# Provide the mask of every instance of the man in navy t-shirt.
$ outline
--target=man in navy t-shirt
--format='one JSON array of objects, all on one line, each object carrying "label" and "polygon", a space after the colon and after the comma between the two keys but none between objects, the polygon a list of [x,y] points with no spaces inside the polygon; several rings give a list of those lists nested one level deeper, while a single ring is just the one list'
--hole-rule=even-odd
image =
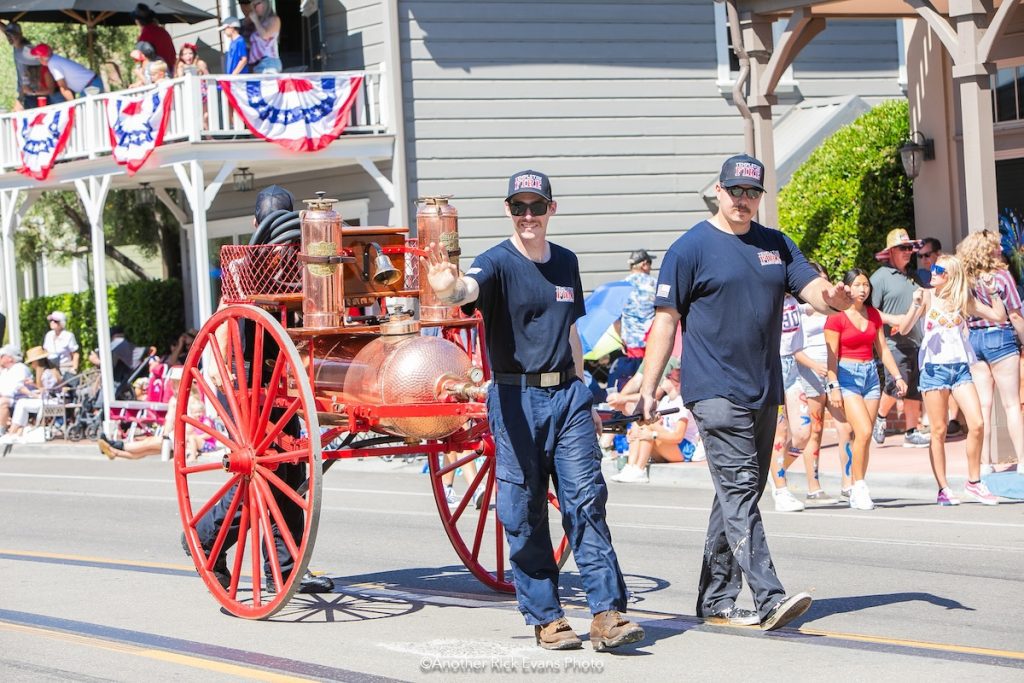
[{"label": "man in navy t-shirt", "polygon": [[[751,625],[759,623],[766,630],[778,628],[804,613],[812,601],[807,592],[787,597],[772,564],[757,504],[768,478],[778,407],[784,401],[779,350],[784,293],[796,293],[821,313],[835,313],[850,306],[849,291],[842,285],[833,286],[816,274],[793,242],[782,233],[753,222],[763,191],[764,166],[755,158],[741,154],[725,161],[715,190],[720,208],[715,216],[692,227],[669,248],[661,268],[655,304],[657,311],[648,340],[644,378],[637,410],[649,421],[654,421],[656,384],[672,350],[677,326],[682,319],[684,334],[680,391],[700,430],[716,492],[711,511],[698,594],[697,614],[711,621]],[[743,576],[754,594],[756,613],[735,606]]]},{"label": "man in navy t-shirt", "polygon": [[484,320],[485,342],[494,376],[487,397],[488,421],[496,445],[497,513],[505,529],[518,604],[528,623],[534,626],[536,643],[546,649],[575,649],[583,645],[565,618],[558,596],[559,569],[554,560],[547,518],[549,482],[554,479],[566,530],[594,618],[589,637],[596,651],[636,642],[645,637],[642,627],[623,618],[627,594],[605,519],[607,488],[600,469],[600,454],[595,427],[600,428],[589,390],[583,382],[582,348],[574,322],[585,314],[577,257],[572,252],[547,241],[547,224],[557,207],[548,177],[530,169],[511,176],[504,210],[514,226],[511,238],[480,254],[462,277],[441,245],[431,244],[422,268],[442,302],[480,310]]}]

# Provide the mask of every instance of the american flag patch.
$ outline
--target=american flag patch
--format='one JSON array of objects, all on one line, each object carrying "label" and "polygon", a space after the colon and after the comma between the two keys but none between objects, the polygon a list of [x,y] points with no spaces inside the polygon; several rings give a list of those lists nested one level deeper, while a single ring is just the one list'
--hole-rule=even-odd
[{"label": "american flag patch", "polygon": [[574,290],[569,287],[555,286],[556,302],[574,302]]}]

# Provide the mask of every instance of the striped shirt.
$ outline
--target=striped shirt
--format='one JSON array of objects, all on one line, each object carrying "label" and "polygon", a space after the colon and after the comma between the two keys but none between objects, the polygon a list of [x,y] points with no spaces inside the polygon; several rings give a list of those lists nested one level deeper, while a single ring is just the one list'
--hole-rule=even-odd
[{"label": "striped shirt", "polygon": [[[1022,300],[1017,290],[1015,281],[1007,269],[1001,269],[991,274],[998,287],[999,294],[1007,311],[1020,310],[1022,306]],[[977,329],[995,327],[1011,327],[1010,322],[997,323],[975,316],[968,316],[968,328]],[[979,301],[987,305],[991,305],[992,299],[985,287],[978,282],[973,289],[973,295]]]}]

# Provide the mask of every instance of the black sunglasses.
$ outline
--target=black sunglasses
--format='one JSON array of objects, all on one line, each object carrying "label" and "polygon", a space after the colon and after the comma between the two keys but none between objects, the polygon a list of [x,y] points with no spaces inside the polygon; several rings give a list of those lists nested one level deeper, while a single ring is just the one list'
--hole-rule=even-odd
[{"label": "black sunglasses", "polygon": [[750,199],[756,199],[760,198],[764,191],[754,188],[745,188],[736,186],[734,187],[723,188],[729,195],[735,198],[739,198],[745,194]]},{"label": "black sunglasses", "polygon": [[927,258],[931,257],[936,254],[934,253],[936,252],[920,252],[919,250],[918,254],[918,258]]},{"label": "black sunglasses", "polygon": [[515,201],[508,202],[510,213],[517,217],[524,216],[528,209],[533,217],[546,215],[549,209],[550,203],[544,200],[540,200],[530,203]]},{"label": "black sunglasses", "polygon": [[894,248],[901,251],[913,251],[914,247],[911,245],[898,245],[894,247]]}]

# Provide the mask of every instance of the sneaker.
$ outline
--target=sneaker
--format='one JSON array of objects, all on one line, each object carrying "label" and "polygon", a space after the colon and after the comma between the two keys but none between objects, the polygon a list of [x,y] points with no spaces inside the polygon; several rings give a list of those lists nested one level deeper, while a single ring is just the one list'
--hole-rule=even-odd
[{"label": "sneaker", "polygon": [[999,504],[996,496],[991,493],[987,486],[982,480],[975,483],[967,482],[964,492],[967,497],[985,505],[993,506]]},{"label": "sneaker", "polygon": [[754,626],[760,624],[760,618],[756,611],[739,608],[735,606],[709,614],[703,616],[704,621],[709,624],[738,626]]},{"label": "sneaker", "polygon": [[805,496],[807,503],[818,505],[830,505],[839,502],[822,489],[811,492],[808,492]]},{"label": "sneaker", "polygon": [[691,458],[691,462],[700,462],[706,460],[706,451],[702,441],[699,441],[696,445],[694,452]]},{"label": "sneaker", "polygon": [[626,620],[618,610],[608,610],[595,615],[590,628],[590,641],[595,651],[601,651],[641,641],[645,636],[644,629],[638,624]]},{"label": "sneaker", "polygon": [[649,478],[646,470],[633,465],[628,464],[623,467],[622,471],[612,477],[612,480],[622,483],[649,483]]},{"label": "sneaker", "polygon": [[[328,577],[324,576],[317,576],[307,569],[301,580],[298,593],[307,594],[334,592],[334,581]],[[266,577],[266,589],[267,593],[276,594],[277,590],[276,584],[272,576]],[[287,576],[282,578],[287,581]]]},{"label": "sneaker", "polygon": [[960,505],[961,501],[953,495],[952,491],[947,486],[939,490],[937,497],[937,504],[941,506],[955,506]]},{"label": "sneaker", "polygon": [[786,597],[776,604],[761,623],[761,628],[766,631],[778,629],[804,614],[813,602],[810,593],[802,592],[792,596]]},{"label": "sneaker", "polygon": [[958,436],[964,434],[964,430],[961,424],[958,420],[955,419],[948,421],[946,438]]},{"label": "sneaker", "polygon": [[[214,565],[212,570],[217,581],[225,590],[229,590],[231,583],[231,575],[227,567],[226,555],[222,554]],[[187,557],[192,557],[185,533],[183,531],[180,538],[181,545]]]},{"label": "sneaker", "polygon": [[875,506],[871,497],[867,486],[863,479],[853,483],[850,495],[849,504],[851,509],[866,510],[873,510]]},{"label": "sneaker", "polygon": [[926,448],[930,446],[930,437],[922,433],[918,430],[913,430],[905,434],[903,445],[904,447],[921,448]]},{"label": "sneaker", "polygon": [[582,642],[564,617],[562,617],[543,626],[535,625],[535,634],[536,644],[544,649],[555,650],[582,649]]},{"label": "sneaker", "polygon": [[485,489],[481,486],[477,492],[473,495],[472,501],[473,505],[476,510],[481,510],[483,503],[483,497]]},{"label": "sneaker", "polygon": [[876,419],[872,431],[872,437],[875,442],[880,445],[884,443],[886,436],[886,419],[882,417],[876,417]]},{"label": "sneaker", "polygon": [[772,492],[775,507],[775,511],[782,512],[796,512],[804,510],[804,504],[799,501],[787,488],[779,488]]},{"label": "sneaker", "polygon": [[445,485],[444,488],[445,497],[448,505],[454,505],[459,502],[459,498],[455,493],[453,487],[449,485]]},{"label": "sneaker", "polygon": [[851,497],[852,487],[850,488],[841,488],[841,492],[840,494],[842,498],[844,498],[848,499]]},{"label": "sneaker", "polygon": [[993,474],[995,471],[993,465],[989,463],[984,463],[980,465],[981,469],[980,473],[982,477]]}]

